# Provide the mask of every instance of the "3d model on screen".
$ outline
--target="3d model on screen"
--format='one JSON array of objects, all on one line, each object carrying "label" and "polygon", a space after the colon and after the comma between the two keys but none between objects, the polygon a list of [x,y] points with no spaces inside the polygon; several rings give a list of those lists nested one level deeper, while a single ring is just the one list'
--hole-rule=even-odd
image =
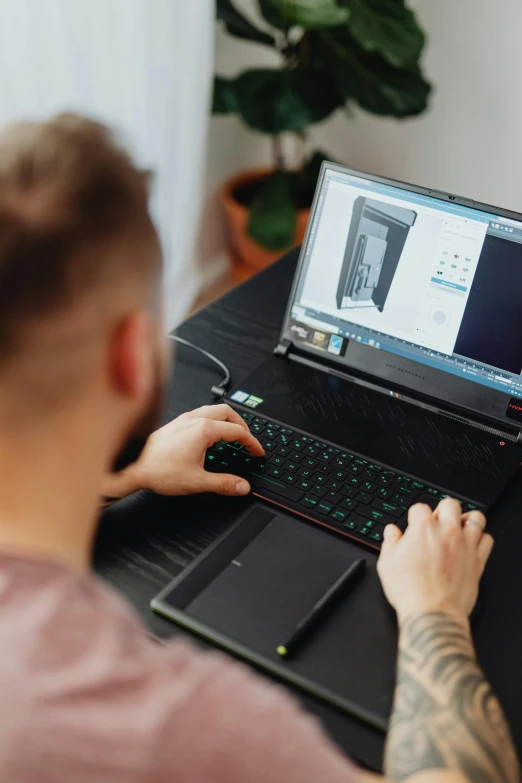
[{"label": "3d model on screen", "polygon": [[410,228],[414,225],[417,215],[415,211],[364,197],[358,197],[355,201],[336,297],[338,309],[357,308],[359,302],[369,301],[382,312]]}]

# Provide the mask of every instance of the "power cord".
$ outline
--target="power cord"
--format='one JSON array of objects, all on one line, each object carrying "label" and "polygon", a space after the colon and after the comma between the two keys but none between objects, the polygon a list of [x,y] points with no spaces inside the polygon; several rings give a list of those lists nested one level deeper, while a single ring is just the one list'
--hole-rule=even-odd
[{"label": "power cord", "polygon": [[217,399],[222,398],[226,393],[229,387],[231,380],[231,375],[229,370],[225,364],[211,353],[192,343],[176,335],[168,334],[167,337],[172,340],[193,350],[203,355],[221,368],[225,375],[224,379],[218,384],[211,386],[211,394]]}]

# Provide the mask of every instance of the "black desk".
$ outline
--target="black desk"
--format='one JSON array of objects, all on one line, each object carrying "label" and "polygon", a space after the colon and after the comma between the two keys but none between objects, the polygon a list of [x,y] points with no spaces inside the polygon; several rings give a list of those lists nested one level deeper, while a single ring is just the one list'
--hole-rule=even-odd
[{"label": "black desk", "polygon": [[[149,602],[160,589],[233,522],[251,501],[207,496],[167,499],[141,492],[105,513],[96,547],[95,564],[96,571],[121,591],[156,635],[165,638],[182,633],[177,627],[151,612]],[[511,725],[518,749],[522,752],[522,482],[509,488],[490,519],[490,525],[497,542],[485,579],[484,589],[485,597],[484,608],[477,622],[476,635],[481,663],[500,698]],[[293,251],[279,262],[185,322],[178,331],[181,336],[211,351],[229,366],[234,382],[254,370],[271,352],[277,341],[297,259],[297,252]],[[176,346],[177,357],[173,381],[169,389],[165,422],[185,411],[211,402],[210,387],[219,377],[211,363],[188,349]],[[308,697],[302,697],[306,707],[320,718],[330,734],[347,752],[374,768],[380,768],[383,740],[382,735]]]}]

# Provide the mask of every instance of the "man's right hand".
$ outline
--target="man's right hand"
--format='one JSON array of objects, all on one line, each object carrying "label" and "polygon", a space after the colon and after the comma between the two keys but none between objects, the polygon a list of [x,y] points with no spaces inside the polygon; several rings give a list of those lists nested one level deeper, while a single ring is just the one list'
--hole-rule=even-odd
[{"label": "man's right hand", "polygon": [[460,504],[455,500],[447,498],[440,502],[435,511],[423,504],[418,504],[410,508],[407,528],[404,534],[394,525],[388,525],[384,532],[384,539],[378,564],[378,571],[386,597],[397,612],[399,622],[409,615],[431,612],[445,612],[466,620],[477,600],[479,582],[493,546],[493,538],[484,531],[486,523],[484,515],[476,510],[463,515]]},{"label": "man's right hand", "polygon": [[424,781],[472,781],[520,783],[520,770],[511,736],[500,705],[476,660],[468,619],[478,596],[479,582],[492,549],[494,539],[484,532],[485,516],[476,510],[463,515],[459,502],[448,498],[443,500],[434,512],[426,505],[418,504],[410,509],[407,529],[403,535],[395,525],[387,526],[377,570],[387,597],[397,612],[399,624],[396,689],[385,754],[386,780],[418,782]]}]

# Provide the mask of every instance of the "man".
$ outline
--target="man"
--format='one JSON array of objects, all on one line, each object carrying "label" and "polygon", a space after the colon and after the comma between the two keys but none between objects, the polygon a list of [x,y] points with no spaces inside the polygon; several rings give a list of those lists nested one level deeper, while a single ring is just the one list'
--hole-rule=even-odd
[{"label": "man", "polygon": [[[88,572],[98,515],[100,493],[118,497],[142,487],[168,495],[209,491],[242,495],[250,489],[242,479],[205,473],[202,466],[206,448],[219,439],[242,442],[255,456],[264,452],[241,419],[228,406],[205,407],[181,417],[149,437],[158,410],[166,367],[159,304],[161,262],[157,238],[148,214],[146,179],[100,125],[72,115],[61,115],[46,123],[13,126],[0,139],[0,462],[3,486],[0,495],[0,697],[0,780],[15,783],[146,783],[275,783],[363,781],[374,777],[354,767],[282,691],[257,679],[248,670],[216,654],[201,654],[180,642],[164,648],[150,640],[129,610]],[[386,776],[395,781],[517,781],[520,771],[500,707],[476,662],[467,619],[477,597],[478,583],[493,544],[480,512],[462,515],[458,502],[446,499],[433,514],[425,505],[412,509],[406,534],[388,526],[378,568],[385,592],[397,612],[400,631],[397,690],[386,754]]]}]

